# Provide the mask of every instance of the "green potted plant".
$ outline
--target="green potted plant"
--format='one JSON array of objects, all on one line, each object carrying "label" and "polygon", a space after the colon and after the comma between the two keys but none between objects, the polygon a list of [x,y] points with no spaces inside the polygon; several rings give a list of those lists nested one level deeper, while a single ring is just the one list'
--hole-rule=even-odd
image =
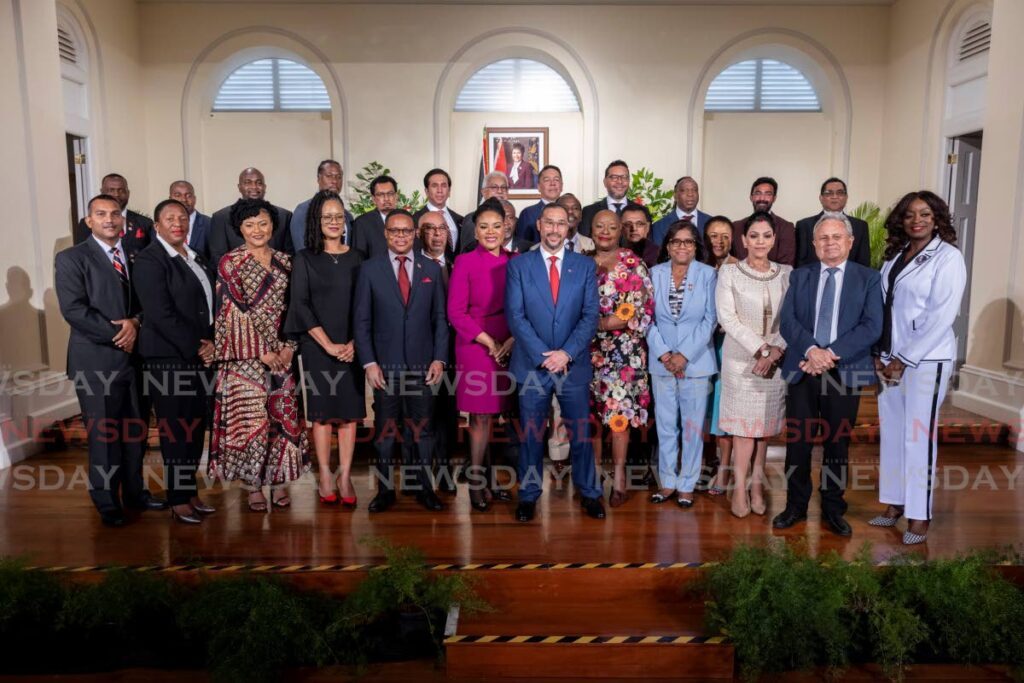
[{"label": "green potted plant", "polygon": [[879,206],[870,202],[862,202],[853,211],[849,212],[849,216],[859,218],[867,222],[871,257],[871,268],[880,269],[884,262],[884,255],[888,233],[885,227],[885,220],[889,210],[883,214]]}]

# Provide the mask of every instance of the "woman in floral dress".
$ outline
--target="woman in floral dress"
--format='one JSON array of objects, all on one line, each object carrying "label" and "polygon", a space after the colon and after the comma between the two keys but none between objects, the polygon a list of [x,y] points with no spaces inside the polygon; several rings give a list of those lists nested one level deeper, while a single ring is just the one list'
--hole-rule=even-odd
[{"label": "woman in floral dress", "polygon": [[646,427],[651,399],[645,335],[653,319],[654,303],[652,287],[647,268],[641,259],[629,249],[621,248],[621,222],[613,211],[598,212],[593,222],[592,236],[597,248],[594,258],[597,265],[600,314],[597,334],[591,345],[591,352],[594,375],[591,385],[593,413],[601,426],[595,437],[595,457],[600,463],[604,426],[610,430],[614,470],[613,489],[609,501],[610,507],[617,507],[627,500],[625,466],[631,428]]},{"label": "woman in floral dress", "polygon": [[285,313],[292,257],[269,247],[268,242],[274,232],[276,216],[275,208],[263,200],[240,200],[232,209],[232,224],[245,240],[243,245],[226,254],[219,262],[216,295],[219,304],[215,321],[215,349],[217,364],[214,413],[209,459],[209,472],[216,478],[241,481],[249,490],[249,510],[262,513],[269,509],[262,487],[271,487],[273,506],[286,508],[291,502],[284,485],[302,476],[309,467],[309,444],[304,422],[299,413],[292,363],[297,342],[285,339],[281,331]]}]

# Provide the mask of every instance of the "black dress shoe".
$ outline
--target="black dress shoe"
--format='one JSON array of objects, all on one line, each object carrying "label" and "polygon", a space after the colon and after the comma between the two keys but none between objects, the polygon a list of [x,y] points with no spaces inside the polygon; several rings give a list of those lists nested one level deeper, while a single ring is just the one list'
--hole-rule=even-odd
[{"label": "black dress shoe", "polygon": [[170,511],[173,520],[181,523],[194,525],[201,524],[202,520],[201,516],[194,512],[183,514],[177,513],[172,507]]},{"label": "black dress shoe", "polygon": [[605,519],[605,510],[601,499],[595,498],[581,497],[581,504],[586,513],[591,517],[595,519]]},{"label": "black dress shoe", "polygon": [[216,508],[200,502],[201,503],[193,503],[192,507],[194,511],[203,515],[207,515],[212,514],[216,512]]},{"label": "black dress shoe", "polygon": [[166,510],[169,506],[166,500],[155,497],[151,495],[146,495],[139,499],[127,503],[127,507],[132,509],[141,511],[152,510]]},{"label": "black dress shoe", "polygon": [[504,489],[499,489],[497,490],[492,490],[492,498],[494,501],[505,502],[513,502],[514,498],[510,490]]},{"label": "black dress shoe", "polygon": [[834,513],[825,513],[823,516],[829,528],[836,534],[840,536],[847,537],[852,536],[852,529],[849,524],[844,518],[842,514]]},{"label": "black dress shoe", "polygon": [[100,515],[101,521],[105,526],[117,528],[118,527],[123,527],[126,523],[126,519],[124,515],[121,511],[113,511],[109,512],[101,512]]},{"label": "black dress shoe", "polygon": [[436,512],[444,509],[444,506],[432,490],[428,490],[417,494],[416,501],[422,506],[428,510]]},{"label": "black dress shoe", "polygon": [[377,493],[368,505],[368,511],[372,513],[383,512],[393,506],[397,500],[394,491],[389,490],[385,490]]},{"label": "black dress shoe", "polygon": [[458,492],[453,478],[449,477],[447,472],[446,472],[438,477],[437,490],[441,493],[454,495]]},{"label": "black dress shoe", "polygon": [[536,502],[520,502],[517,506],[515,516],[517,521],[522,522],[529,522],[534,518],[535,514]]},{"label": "black dress shoe", "polygon": [[774,518],[772,522],[773,529],[785,529],[791,527],[799,522],[806,520],[806,513],[799,513],[794,510],[787,508]]}]

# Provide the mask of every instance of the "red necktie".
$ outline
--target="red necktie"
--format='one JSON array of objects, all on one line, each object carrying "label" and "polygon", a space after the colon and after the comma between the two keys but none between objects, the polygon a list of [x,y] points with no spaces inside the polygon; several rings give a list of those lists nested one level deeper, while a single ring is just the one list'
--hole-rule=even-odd
[{"label": "red necktie", "polygon": [[407,256],[397,256],[396,259],[399,263],[397,280],[400,292],[404,305],[408,305],[411,289],[409,277],[404,265],[407,259]]},{"label": "red necktie", "polygon": [[551,263],[549,270],[549,275],[551,291],[553,303],[557,304],[560,283],[559,274],[556,264],[557,262],[557,256],[550,256],[549,259]]}]

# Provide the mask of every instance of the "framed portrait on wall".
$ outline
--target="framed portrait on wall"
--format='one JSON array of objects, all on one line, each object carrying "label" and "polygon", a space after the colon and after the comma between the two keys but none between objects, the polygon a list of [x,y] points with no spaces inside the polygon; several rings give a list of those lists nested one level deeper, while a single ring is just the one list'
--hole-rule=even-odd
[{"label": "framed portrait on wall", "polygon": [[487,152],[486,167],[488,172],[497,171],[503,172],[508,179],[510,199],[526,199],[539,198],[538,181],[538,174],[541,168],[548,163],[548,128],[493,128],[489,127],[485,129],[487,142],[486,147]]}]

